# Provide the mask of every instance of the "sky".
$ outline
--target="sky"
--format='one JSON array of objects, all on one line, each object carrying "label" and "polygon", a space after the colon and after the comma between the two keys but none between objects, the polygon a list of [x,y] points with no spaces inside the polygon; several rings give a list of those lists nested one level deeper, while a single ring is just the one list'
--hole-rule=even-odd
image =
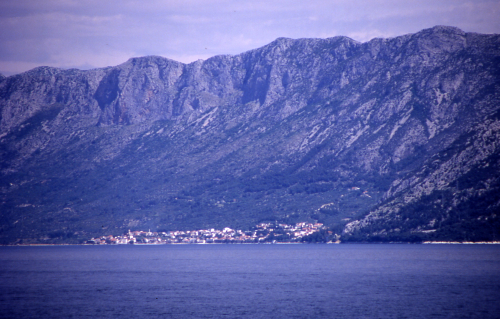
[{"label": "sky", "polygon": [[237,54],[266,45],[279,37],[298,38],[327,38],[341,35],[362,42],[378,37],[392,37],[415,32],[438,25],[454,26],[468,32],[491,33],[500,33],[500,0],[282,0],[70,0],[0,0],[0,73],[7,76],[23,72],[39,66],[86,69],[118,65],[133,57],[156,55],[187,63],[221,54]]}]

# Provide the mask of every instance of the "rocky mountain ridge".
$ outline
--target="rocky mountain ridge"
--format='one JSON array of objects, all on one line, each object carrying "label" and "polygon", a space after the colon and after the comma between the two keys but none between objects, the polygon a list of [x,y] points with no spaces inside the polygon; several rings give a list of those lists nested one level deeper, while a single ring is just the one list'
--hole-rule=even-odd
[{"label": "rocky mountain ridge", "polygon": [[466,33],[457,28],[439,26],[414,34],[360,43],[345,37],[322,39],[278,39],[264,47],[233,56],[219,56],[186,64],[159,57],[134,58],[119,66],[85,71],[40,67],[23,74],[0,79],[1,237],[5,243],[38,241],[73,240],[107,229],[120,232],[131,227],[158,229],[199,228],[225,226],[243,228],[261,221],[321,221],[346,241],[474,240],[496,240],[499,236],[498,114],[500,106],[500,36]]}]

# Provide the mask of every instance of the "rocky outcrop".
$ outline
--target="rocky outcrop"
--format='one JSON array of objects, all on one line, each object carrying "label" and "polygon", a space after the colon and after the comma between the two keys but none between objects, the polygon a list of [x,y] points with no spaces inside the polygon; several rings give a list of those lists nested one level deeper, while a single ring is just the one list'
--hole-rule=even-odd
[{"label": "rocky outcrop", "polygon": [[[219,56],[186,64],[155,56],[134,58],[119,66],[86,71],[41,67],[22,74],[0,79],[0,136],[2,216],[0,235],[6,242],[18,238],[33,238],[63,233],[96,232],[104,222],[119,231],[131,224],[152,229],[212,226],[243,227],[265,219],[286,221],[319,220],[348,240],[388,240],[499,237],[497,216],[500,199],[496,198],[498,179],[498,115],[500,104],[500,36],[464,33],[457,28],[439,26],[414,34],[360,43],[345,37],[322,39],[278,39],[264,47],[233,56]],[[490,203],[479,212],[472,206]]]}]

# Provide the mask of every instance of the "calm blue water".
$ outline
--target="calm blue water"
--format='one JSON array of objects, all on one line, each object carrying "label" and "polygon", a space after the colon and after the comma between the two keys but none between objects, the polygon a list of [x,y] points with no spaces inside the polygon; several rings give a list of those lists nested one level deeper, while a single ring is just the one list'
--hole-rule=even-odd
[{"label": "calm blue water", "polygon": [[500,318],[500,245],[177,245],[143,246],[122,245],[118,246],[56,246],[34,247],[0,247],[0,317],[5,318]]}]

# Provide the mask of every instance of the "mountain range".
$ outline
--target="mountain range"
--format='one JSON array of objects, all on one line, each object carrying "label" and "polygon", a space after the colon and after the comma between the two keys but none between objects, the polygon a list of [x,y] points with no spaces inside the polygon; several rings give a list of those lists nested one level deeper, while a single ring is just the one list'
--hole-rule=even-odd
[{"label": "mountain range", "polygon": [[349,38],[305,39],[279,38],[266,46],[237,55],[224,55],[185,64],[157,56],[133,58],[118,66],[89,70],[40,67],[18,75],[0,78],[0,244],[80,242],[103,234],[121,234],[129,229],[158,231],[230,227],[246,230],[261,222],[293,223],[311,221],[324,223],[323,239],[352,242],[492,241],[500,239],[500,36],[465,32],[453,27],[437,26],[417,33],[360,43]]}]

